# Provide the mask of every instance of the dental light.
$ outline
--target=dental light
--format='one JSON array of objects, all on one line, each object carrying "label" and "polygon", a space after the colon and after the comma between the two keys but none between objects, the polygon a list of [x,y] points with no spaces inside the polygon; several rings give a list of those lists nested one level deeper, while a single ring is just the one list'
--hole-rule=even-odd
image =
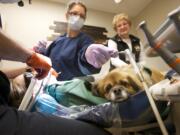
[{"label": "dental light", "polygon": [[[17,3],[19,5],[17,6],[23,7],[24,6],[24,2],[21,0],[0,0],[0,3]],[[31,0],[29,0],[29,4],[31,4]]]},{"label": "dental light", "polygon": [[[24,6],[24,2],[21,0],[18,2],[18,6],[23,7]],[[31,0],[29,0],[29,4],[31,4]]]},{"label": "dental light", "polygon": [[123,1],[121,0],[114,0],[114,2],[118,4],[119,3]]},{"label": "dental light", "polygon": [[1,3],[12,3],[19,2],[21,0],[0,0]]}]

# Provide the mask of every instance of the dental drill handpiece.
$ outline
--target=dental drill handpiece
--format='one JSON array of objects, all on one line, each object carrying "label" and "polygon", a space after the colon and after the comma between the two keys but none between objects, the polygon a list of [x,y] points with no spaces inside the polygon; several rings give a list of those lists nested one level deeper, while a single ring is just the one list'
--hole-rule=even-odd
[{"label": "dental drill handpiece", "polygon": [[[145,21],[144,21],[140,23],[139,27],[141,28],[145,35],[150,46],[162,57],[165,62],[179,74],[180,74],[180,58],[177,58],[177,56],[169,50],[162,44],[164,43],[159,42],[155,42],[155,39],[154,38],[147,28]],[[168,44],[171,44],[167,42],[165,42]]]}]

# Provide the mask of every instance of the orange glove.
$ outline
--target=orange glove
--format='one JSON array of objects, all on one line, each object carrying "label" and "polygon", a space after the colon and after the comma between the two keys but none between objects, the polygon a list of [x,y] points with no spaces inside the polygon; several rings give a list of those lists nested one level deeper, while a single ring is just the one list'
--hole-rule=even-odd
[{"label": "orange glove", "polygon": [[51,73],[51,74],[57,78],[59,74],[58,74],[52,67],[50,71]]},{"label": "orange glove", "polygon": [[49,71],[50,71],[51,67],[51,62],[49,62],[51,61],[47,62],[47,57],[44,56],[40,54],[34,53],[26,60],[27,65],[33,68],[34,68],[37,73],[36,78],[38,79],[42,79],[47,76]]}]

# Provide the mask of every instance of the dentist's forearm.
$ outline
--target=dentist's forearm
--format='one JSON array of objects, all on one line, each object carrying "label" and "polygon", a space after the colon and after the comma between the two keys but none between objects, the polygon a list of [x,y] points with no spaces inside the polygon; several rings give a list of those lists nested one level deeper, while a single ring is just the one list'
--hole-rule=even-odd
[{"label": "dentist's forearm", "polygon": [[27,58],[29,58],[32,54],[33,53],[29,50],[25,48],[21,45],[20,44],[13,40],[3,33],[1,29],[0,30],[0,58],[4,59],[9,60],[15,61],[26,62]]}]

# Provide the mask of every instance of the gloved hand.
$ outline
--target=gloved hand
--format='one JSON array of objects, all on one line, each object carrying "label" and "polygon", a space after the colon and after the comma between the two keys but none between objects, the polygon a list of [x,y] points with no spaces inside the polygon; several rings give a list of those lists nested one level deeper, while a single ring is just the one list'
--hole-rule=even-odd
[{"label": "gloved hand", "polygon": [[41,54],[33,53],[26,61],[27,65],[33,68],[34,68],[37,73],[36,77],[37,79],[41,79],[47,76],[49,71],[50,71],[51,67],[52,63],[51,65],[51,60],[49,58],[42,55]]},{"label": "gloved hand", "polygon": [[57,73],[52,67],[50,71],[51,75],[53,75],[56,79],[58,77],[59,73]]},{"label": "gloved hand", "polygon": [[35,51],[37,53],[44,54],[46,50],[47,42],[43,40],[41,41],[39,41],[38,44],[33,47],[33,51]]},{"label": "gloved hand", "polygon": [[117,57],[118,55],[118,51],[115,50],[107,47],[101,44],[93,44],[91,45],[87,48],[87,49],[85,53],[85,55],[87,62],[95,67],[95,68],[99,68],[105,63],[112,57]]}]

